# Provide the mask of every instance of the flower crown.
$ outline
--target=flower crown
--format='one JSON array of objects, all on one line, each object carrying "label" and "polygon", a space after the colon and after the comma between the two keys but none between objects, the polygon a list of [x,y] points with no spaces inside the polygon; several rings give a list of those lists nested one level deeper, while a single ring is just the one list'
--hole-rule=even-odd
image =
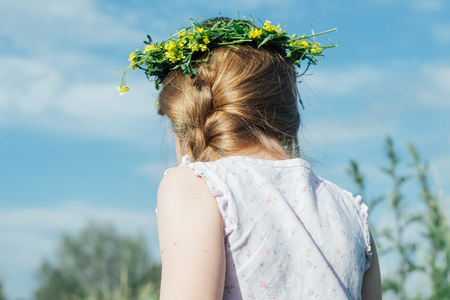
[{"label": "flower crown", "polygon": [[161,42],[157,41],[153,43],[151,37],[147,35],[148,41],[143,41],[146,45],[144,50],[137,50],[131,53],[129,57],[130,64],[123,73],[122,79],[117,88],[121,95],[130,90],[124,80],[130,69],[143,69],[148,79],[153,82],[158,91],[164,79],[170,71],[180,68],[187,77],[195,78],[198,70],[192,67],[193,63],[208,61],[209,54],[205,59],[199,59],[200,55],[220,46],[238,47],[236,45],[244,43],[252,43],[258,48],[265,46],[274,47],[282,51],[288,59],[292,61],[294,66],[300,67],[300,62],[305,59],[309,65],[317,63],[324,49],[336,47],[336,43],[322,46],[314,40],[316,36],[336,31],[335,29],[309,35],[289,35],[280,25],[274,26],[268,20],[260,27],[254,26],[254,20],[226,18],[222,17],[206,20],[201,23],[195,20],[186,21],[188,26],[181,28],[167,39]]}]

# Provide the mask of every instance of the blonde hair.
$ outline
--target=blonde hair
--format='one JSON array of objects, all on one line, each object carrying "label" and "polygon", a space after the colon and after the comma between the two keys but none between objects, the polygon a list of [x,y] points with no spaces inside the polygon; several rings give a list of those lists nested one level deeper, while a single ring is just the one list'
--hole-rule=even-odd
[{"label": "blonde hair", "polygon": [[198,74],[195,79],[187,78],[180,69],[174,70],[165,78],[159,97],[158,114],[167,116],[171,122],[175,134],[179,137],[181,149],[184,154],[189,154],[192,161],[212,161],[223,157],[242,153],[251,146],[258,145],[262,148],[271,151],[276,151],[271,141],[275,140],[292,156],[299,156],[297,135],[300,123],[295,70],[291,62],[275,49],[257,49],[250,45],[236,45],[232,47],[223,46],[212,50],[207,62],[197,63]]}]

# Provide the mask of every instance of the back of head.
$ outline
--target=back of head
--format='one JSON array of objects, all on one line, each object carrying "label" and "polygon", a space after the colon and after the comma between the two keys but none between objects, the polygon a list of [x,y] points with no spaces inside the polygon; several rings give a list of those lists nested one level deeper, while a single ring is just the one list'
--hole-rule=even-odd
[{"label": "back of head", "polygon": [[273,147],[274,139],[291,155],[298,155],[297,134],[300,125],[295,70],[293,64],[275,49],[261,47],[259,49],[251,45],[239,45],[217,47],[209,53],[208,61],[199,63],[194,67],[199,70],[195,79],[187,78],[180,69],[172,70],[164,80],[159,99],[158,114],[167,115],[172,124],[174,132],[180,139],[181,150],[195,161],[212,161],[226,156],[243,154],[248,148],[256,145],[268,151],[276,151]]}]

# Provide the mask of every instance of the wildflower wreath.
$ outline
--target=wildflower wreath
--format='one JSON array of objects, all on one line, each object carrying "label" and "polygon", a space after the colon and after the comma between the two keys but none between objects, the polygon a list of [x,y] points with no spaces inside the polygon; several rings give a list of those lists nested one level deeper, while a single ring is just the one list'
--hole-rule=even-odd
[{"label": "wildflower wreath", "polygon": [[158,91],[164,79],[170,71],[180,68],[187,77],[195,78],[198,70],[192,67],[193,63],[207,61],[209,56],[199,60],[200,54],[208,52],[217,47],[224,46],[237,47],[238,44],[247,43],[254,43],[258,48],[265,45],[277,48],[285,52],[287,58],[291,60],[295,66],[300,67],[301,60],[306,60],[308,65],[317,63],[324,49],[336,47],[336,44],[322,45],[314,41],[316,36],[336,31],[335,29],[309,35],[289,35],[280,25],[274,26],[268,20],[259,27],[254,24],[254,20],[240,19],[232,19],[221,17],[200,22],[191,19],[186,27],[181,28],[167,39],[161,42],[153,42],[151,37],[147,35],[148,41],[144,41],[145,46],[144,50],[136,50],[130,54],[129,59],[130,63],[123,73],[122,79],[117,88],[121,95],[129,90],[124,79],[130,69],[143,69],[148,79],[153,82]]}]

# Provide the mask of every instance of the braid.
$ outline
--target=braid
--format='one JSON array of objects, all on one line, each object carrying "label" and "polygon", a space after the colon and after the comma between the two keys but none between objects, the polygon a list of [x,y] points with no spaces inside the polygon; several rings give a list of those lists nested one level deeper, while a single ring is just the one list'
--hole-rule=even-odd
[{"label": "braid", "polygon": [[247,147],[258,143],[262,148],[270,149],[270,139],[275,139],[295,156],[296,151],[297,133],[300,122],[297,105],[297,96],[295,72],[292,66],[276,52],[254,48],[248,45],[239,45],[238,49],[227,47],[216,48],[210,54],[208,62],[199,65],[197,77],[193,80],[185,77],[180,70],[172,71],[165,80],[159,98],[159,114],[168,116],[173,125],[173,129],[180,139],[182,151],[190,155],[193,160],[206,161],[242,152]]},{"label": "braid", "polygon": [[190,155],[194,157],[200,157],[198,156],[206,150],[209,138],[206,134],[205,128],[205,124],[210,114],[213,114],[213,98],[211,93],[211,89],[206,83],[199,79],[193,82],[193,84],[186,86],[184,93],[196,101],[188,101],[187,105],[179,108],[184,109],[179,121],[175,124],[180,124],[182,128],[174,128],[174,130],[178,135],[183,143],[181,144],[185,144]]}]

